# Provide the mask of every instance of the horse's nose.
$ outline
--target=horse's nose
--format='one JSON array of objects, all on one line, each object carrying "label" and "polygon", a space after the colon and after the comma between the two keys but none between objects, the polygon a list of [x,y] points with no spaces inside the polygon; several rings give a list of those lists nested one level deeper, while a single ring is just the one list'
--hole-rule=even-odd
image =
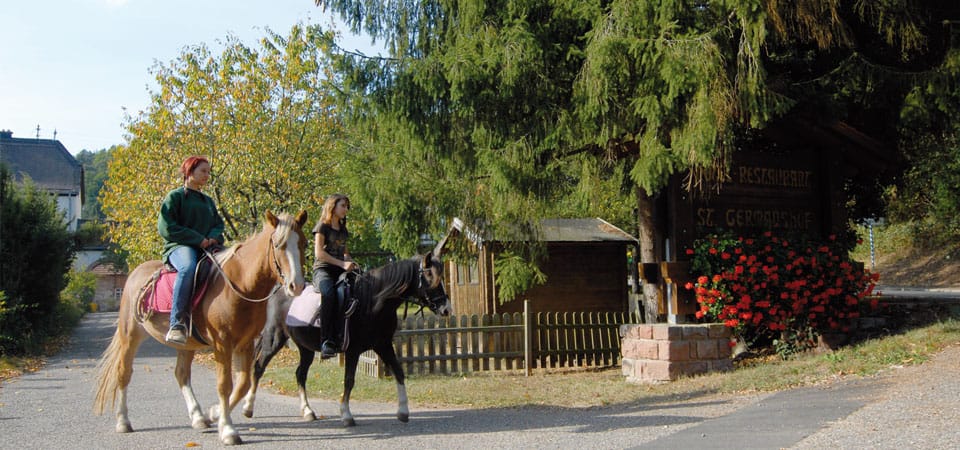
[{"label": "horse's nose", "polygon": [[306,283],[301,278],[288,282],[285,287],[287,295],[292,297],[299,296],[302,292]]},{"label": "horse's nose", "polygon": [[453,314],[453,309],[448,300],[448,302],[442,307],[441,308],[439,312],[441,316],[449,316]]}]

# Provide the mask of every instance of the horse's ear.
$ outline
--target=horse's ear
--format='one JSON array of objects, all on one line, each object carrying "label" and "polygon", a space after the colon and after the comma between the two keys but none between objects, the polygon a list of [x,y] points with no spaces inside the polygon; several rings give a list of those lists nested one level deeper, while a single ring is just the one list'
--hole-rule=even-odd
[{"label": "horse's ear", "polygon": [[296,223],[298,224],[300,228],[302,228],[306,222],[308,217],[308,215],[306,210],[301,210],[297,215],[295,219]]},{"label": "horse's ear", "polygon": [[430,267],[431,263],[431,254],[429,253],[424,255],[423,256],[421,263],[421,269],[425,271],[426,269]]},{"label": "horse's ear", "polygon": [[266,220],[272,227],[276,227],[279,221],[279,220],[271,211],[267,210],[265,214],[265,218]]}]

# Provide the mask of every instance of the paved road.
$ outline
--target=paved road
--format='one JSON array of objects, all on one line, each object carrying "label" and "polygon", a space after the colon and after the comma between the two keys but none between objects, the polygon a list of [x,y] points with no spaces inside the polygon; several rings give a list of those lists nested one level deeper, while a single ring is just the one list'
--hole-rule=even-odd
[{"label": "paved road", "polygon": [[[558,448],[598,449],[621,448],[788,448],[802,441],[832,422],[838,421],[865,405],[883,384],[867,379],[771,394],[702,396],[691,399],[655,398],[633,404],[590,408],[531,407],[488,409],[430,409],[411,404],[411,422],[404,424],[394,419],[395,404],[352,403],[358,427],[342,428],[335,402],[313,400],[318,412],[332,419],[304,423],[296,414],[298,401],[292,397],[273,395],[261,390],[256,418],[246,419],[236,410],[232,418],[247,448],[424,448]],[[191,428],[173,374],[176,352],[151,340],[140,349],[129,394],[130,417],[135,433],[115,434],[113,414],[96,416],[91,412],[96,362],[112,336],[115,313],[87,314],[70,344],[61,354],[50,359],[45,369],[6,382],[0,388],[0,449],[104,448],[111,449],[147,449],[196,447],[220,448],[216,430],[198,431]],[[213,372],[195,364],[193,386],[205,407],[216,400]],[[410,391],[420,388],[413,379],[408,383]]]}]

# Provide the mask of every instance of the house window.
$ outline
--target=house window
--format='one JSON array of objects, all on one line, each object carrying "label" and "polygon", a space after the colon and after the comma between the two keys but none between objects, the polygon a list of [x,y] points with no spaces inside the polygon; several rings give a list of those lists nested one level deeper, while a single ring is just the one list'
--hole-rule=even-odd
[{"label": "house window", "polygon": [[479,284],[479,276],[478,265],[476,261],[471,261],[469,265],[468,279],[471,284]]},{"label": "house window", "polygon": [[122,288],[115,288],[114,293],[114,299],[120,299],[122,295]]},{"label": "house window", "polygon": [[464,265],[460,263],[459,262],[456,266],[457,270],[457,284],[459,285],[463,285],[464,283],[464,275],[465,275],[467,271]]}]

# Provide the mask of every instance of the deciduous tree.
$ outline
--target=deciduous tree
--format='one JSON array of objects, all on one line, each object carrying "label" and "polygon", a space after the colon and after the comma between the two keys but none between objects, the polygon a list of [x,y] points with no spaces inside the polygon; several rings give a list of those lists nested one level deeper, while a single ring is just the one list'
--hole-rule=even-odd
[{"label": "deciduous tree", "polygon": [[[129,143],[114,149],[109,168],[109,176],[100,196],[104,211],[112,222],[110,237],[128,253],[131,266],[160,255],[161,241],[156,229],[157,211],[165,193],[183,182],[176,169],[187,155],[198,154],[210,157],[214,173],[207,192],[214,198],[227,225],[226,236],[231,240],[242,239],[260,227],[265,210],[296,212],[305,208],[317,220],[324,196],[343,189],[340,180],[343,158],[335,144],[344,133],[330,97],[328,50],[336,35],[315,25],[296,25],[285,37],[268,30],[256,49],[229,35],[221,52],[215,55],[204,43],[184,49],[178,59],[154,67],[158,90],[151,94],[151,104],[135,118],[128,118]],[[351,221],[351,230],[360,242],[372,236],[366,221]]]}]

